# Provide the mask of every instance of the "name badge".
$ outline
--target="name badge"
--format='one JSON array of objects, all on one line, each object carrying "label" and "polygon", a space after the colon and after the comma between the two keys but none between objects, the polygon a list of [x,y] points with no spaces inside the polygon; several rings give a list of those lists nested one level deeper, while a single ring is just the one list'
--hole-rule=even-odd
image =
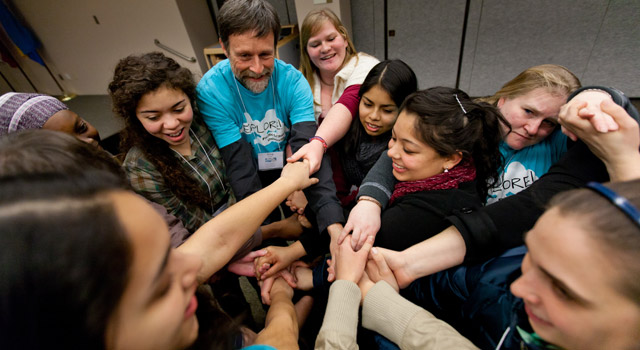
[{"label": "name badge", "polygon": [[259,170],[263,170],[282,169],[284,165],[284,151],[278,151],[276,152],[271,152],[259,153],[258,156]]}]

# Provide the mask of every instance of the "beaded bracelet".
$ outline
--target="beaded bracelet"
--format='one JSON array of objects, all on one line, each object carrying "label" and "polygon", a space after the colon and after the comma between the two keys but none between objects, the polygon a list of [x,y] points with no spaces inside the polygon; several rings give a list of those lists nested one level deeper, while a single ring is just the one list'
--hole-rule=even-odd
[{"label": "beaded bracelet", "polygon": [[326,142],[322,137],[318,136],[314,136],[308,139],[310,143],[313,140],[318,140],[322,145],[325,153],[328,147],[328,146]]}]

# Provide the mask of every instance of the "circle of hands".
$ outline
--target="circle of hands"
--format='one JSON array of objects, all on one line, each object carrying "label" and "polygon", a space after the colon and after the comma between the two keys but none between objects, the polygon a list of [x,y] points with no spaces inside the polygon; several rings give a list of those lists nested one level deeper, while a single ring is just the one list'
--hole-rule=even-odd
[{"label": "circle of hands", "polygon": [[[354,207],[344,228],[335,240],[332,236],[330,248],[333,259],[327,259],[329,276],[327,281],[346,280],[359,284],[363,300],[370,288],[379,281],[385,281],[397,291],[407,286],[419,276],[419,272],[413,270],[402,253],[373,246],[375,235],[380,226],[380,208],[375,204],[363,201]],[[558,119],[564,133],[573,140],[580,139],[602,160],[613,170],[619,164],[627,164],[630,157],[640,158],[638,152],[640,141],[639,125],[623,108],[615,104],[608,95],[595,91],[584,90],[561,108]],[[313,286],[313,272],[308,264],[290,257],[286,247],[271,246],[251,253],[228,266],[229,270],[237,274],[257,277],[261,286],[261,295],[263,303],[270,304],[275,281],[279,289],[284,288],[310,290]],[[307,228],[310,224],[303,215],[307,202],[302,191],[295,191],[287,200],[287,205],[298,214],[298,220]]]},{"label": "circle of hands", "polygon": [[[397,291],[402,287],[406,287],[409,283],[399,270],[399,280],[385,258],[393,260],[392,254],[397,253],[383,248],[373,247],[374,237],[369,235],[362,248],[357,251],[352,248],[351,235],[347,235],[341,243],[336,248],[331,259],[327,259],[329,278],[329,282],[336,280],[346,280],[356,283],[362,291],[362,301],[372,286],[379,281],[385,281]],[[271,291],[275,281],[280,279],[284,280],[290,288],[307,291],[313,289],[313,273],[309,264],[299,260],[289,261],[281,254],[286,247],[271,246],[260,250],[250,253],[242,259],[246,263],[252,262],[254,270],[244,275],[254,275],[259,281],[261,288],[261,297],[264,304],[271,305]]]}]

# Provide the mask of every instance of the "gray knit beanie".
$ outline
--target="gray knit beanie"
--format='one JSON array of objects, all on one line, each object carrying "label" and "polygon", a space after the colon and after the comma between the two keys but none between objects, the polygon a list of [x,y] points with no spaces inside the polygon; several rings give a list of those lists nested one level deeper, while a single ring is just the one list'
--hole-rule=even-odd
[{"label": "gray knit beanie", "polygon": [[51,116],[60,111],[68,109],[66,105],[57,99],[48,95],[29,93],[17,93],[11,92],[0,96],[0,135],[6,134],[25,129],[37,129],[41,128]]}]

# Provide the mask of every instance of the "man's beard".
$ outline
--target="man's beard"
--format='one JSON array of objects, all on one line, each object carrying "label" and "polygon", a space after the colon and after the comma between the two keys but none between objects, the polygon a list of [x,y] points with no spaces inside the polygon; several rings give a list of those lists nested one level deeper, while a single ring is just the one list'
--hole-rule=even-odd
[{"label": "man's beard", "polygon": [[[268,85],[271,77],[272,69],[265,67],[264,66],[262,74],[257,74],[249,70],[248,69],[242,72],[237,72],[232,66],[232,70],[237,80],[246,88],[254,93],[260,93],[264,91]],[[267,78],[257,82],[249,79],[250,78],[258,78],[265,76]]]}]

